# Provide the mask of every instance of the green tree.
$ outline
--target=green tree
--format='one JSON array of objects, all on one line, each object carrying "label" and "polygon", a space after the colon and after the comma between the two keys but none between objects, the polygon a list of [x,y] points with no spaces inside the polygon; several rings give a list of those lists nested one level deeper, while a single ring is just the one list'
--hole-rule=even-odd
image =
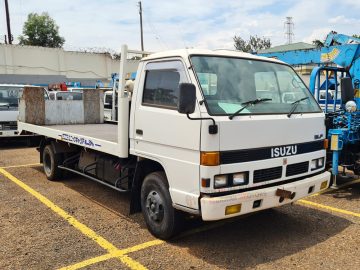
[{"label": "green tree", "polygon": [[354,34],[353,33],[352,37],[360,39],[360,35]]},{"label": "green tree", "polygon": [[324,47],[324,41],[323,41],[316,39],[312,41],[312,44],[315,45],[316,48],[320,48]]},{"label": "green tree", "polygon": [[261,38],[255,35],[256,36],[250,36],[249,40],[247,41],[240,37],[235,35],[233,38],[234,44],[235,49],[238,50],[245,52],[255,52],[262,49],[266,49],[271,47],[271,43],[270,39],[263,37]]},{"label": "green tree", "polygon": [[28,14],[27,20],[24,24],[23,29],[23,34],[19,38],[21,45],[28,45],[46,47],[57,48],[61,48],[66,40],[59,35],[59,28],[56,24],[54,20],[50,17],[48,13],[44,12],[40,15],[36,13],[32,13]]}]

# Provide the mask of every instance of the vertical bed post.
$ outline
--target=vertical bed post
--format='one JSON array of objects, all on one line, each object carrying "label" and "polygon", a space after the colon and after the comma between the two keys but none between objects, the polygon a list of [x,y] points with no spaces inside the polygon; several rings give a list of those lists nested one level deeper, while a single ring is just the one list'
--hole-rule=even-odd
[{"label": "vertical bed post", "polygon": [[128,158],[129,148],[128,144],[129,138],[129,99],[128,95],[125,95],[125,79],[126,73],[127,51],[127,46],[122,44],[121,51],[120,70],[119,77],[118,100],[118,137],[119,153],[119,157],[124,158]]}]

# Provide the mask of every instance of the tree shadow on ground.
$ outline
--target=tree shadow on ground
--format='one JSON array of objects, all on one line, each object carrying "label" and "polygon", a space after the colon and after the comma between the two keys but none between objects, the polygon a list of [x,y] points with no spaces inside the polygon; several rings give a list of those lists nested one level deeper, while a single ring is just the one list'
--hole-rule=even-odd
[{"label": "tree shadow on ground", "polygon": [[0,150],[4,150],[13,149],[23,148],[28,146],[28,144],[27,140],[19,138],[15,139],[0,138]]},{"label": "tree shadow on ground", "polygon": [[[342,187],[338,189],[329,189],[324,195],[328,197],[339,198],[345,199],[350,201],[353,200],[360,200],[360,182],[352,183],[348,182],[360,179],[357,177],[351,176],[347,178],[338,177],[337,181],[337,185],[341,186],[341,185],[347,185],[343,187]],[[348,185],[345,184],[349,184],[348,183],[350,184]]]},{"label": "tree shadow on ground", "polygon": [[251,215],[237,218],[221,226],[210,230],[197,233],[190,236],[181,237],[171,244],[183,248],[187,248],[189,253],[215,266],[228,269],[239,269],[247,267],[251,268],[264,263],[271,262],[296,253],[316,245],[343,231],[352,224],[349,220],[332,215],[328,213],[305,207],[298,205],[289,205],[278,208],[267,210]]}]

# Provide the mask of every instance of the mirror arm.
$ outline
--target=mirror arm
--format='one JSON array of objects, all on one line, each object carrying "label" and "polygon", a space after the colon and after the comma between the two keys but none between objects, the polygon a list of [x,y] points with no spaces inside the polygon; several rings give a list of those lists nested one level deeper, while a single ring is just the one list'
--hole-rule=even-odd
[{"label": "mirror arm", "polygon": [[213,118],[191,118],[189,114],[188,113],[186,114],[188,119],[191,120],[210,120],[214,123],[213,124],[209,126],[209,134],[217,134],[218,132],[218,126]]}]

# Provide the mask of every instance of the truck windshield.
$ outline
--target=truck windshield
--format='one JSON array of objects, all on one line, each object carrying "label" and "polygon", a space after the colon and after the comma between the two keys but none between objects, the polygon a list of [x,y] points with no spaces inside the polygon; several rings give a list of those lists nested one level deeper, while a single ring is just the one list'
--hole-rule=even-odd
[{"label": "truck windshield", "polygon": [[22,87],[8,86],[0,86],[0,111],[2,111],[7,110],[5,111],[14,110],[18,110],[18,100],[20,96],[20,92],[22,91]]},{"label": "truck windshield", "polygon": [[267,99],[267,101],[259,103],[255,106],[248,106],[241,111],[238,115],[251,114],[287,114],[292,110],[294,102],[303,99],[297,106],[293,114],[302,113],[321,112],[321,109],[305,85],[293,69],[286,65],[263,61],[238,58],[206,56],[192,56],[191,61],[193,66],[202,90],[208,110],[210,115],[231,115],[238,111],[250,101],[258,99]]}]

